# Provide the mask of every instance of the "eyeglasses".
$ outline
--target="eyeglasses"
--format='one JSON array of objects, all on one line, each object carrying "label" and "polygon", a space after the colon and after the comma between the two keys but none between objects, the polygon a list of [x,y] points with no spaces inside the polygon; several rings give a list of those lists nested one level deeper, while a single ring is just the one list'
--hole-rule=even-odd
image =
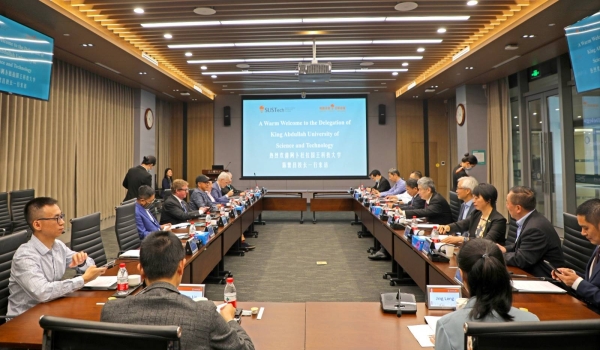
[{"label": "eyeglasses", "polygon": [[44,221],[45,220],[55,220],[57,224],[60,224],[60,220],[62,220],[64,221],[65,214],[63,213],[62,213],[58,216],[57,216],[49,218],[40,218],[35,220],[35,221],[40,220]]},{"label": "eyeglasses", "polygon": [[190,190],[188,189],[179,189],[176,191],[183,191],[187,192]]}]

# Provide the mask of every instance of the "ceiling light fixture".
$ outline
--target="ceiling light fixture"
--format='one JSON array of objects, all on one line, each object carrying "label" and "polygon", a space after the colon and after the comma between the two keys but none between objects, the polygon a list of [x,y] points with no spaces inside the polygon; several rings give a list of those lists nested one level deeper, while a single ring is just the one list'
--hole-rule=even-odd
[{"label": "ceiling light fixture", "polygon": [[199,68],[202,70],[206,70],[207,68],[207,66],[204,66],[204,65]]},{"label": "ceiling light fixture", "polygon": [[446,33],[446,29],[444,28],[439,28],[437,31],[437,33]]},{"label": "ceiling light fixture", "polygon": [[[238,43],[222,43],[200,44],[186,44],[168,45],[168,48],[173,49],[202,48],[231,47],[257,47],[264,46],[262,47],[275,46],[312,46],[314,41],[294,41],[292,42],[260,42]],[[374,40],[352,41],[316,41],[316,45],[357,45],[380,44],[438,44],[444,41],[441,39],[413,39],[409,40]],[[421,51],[417,50],[422,53],[424,49]]]},{"label": "ceiling light fixture", "polygon": [[212,15],[216,13],[216,12],[217,11],[210,7],[198,7],[193,10],[193,11],[195,14],[202,15]]},{"label": "ceiling light fixture", "polygon": [[423,47],[419,48],[418,47],[417,52],[424,52],[425,50],[425,48],[421,48]]},{"label": "ceiling light fixture", "polygon": [[398,74],[398,72],[393,72],[392,74],[393,76],[397,76]]},{"label": "ceiling light fixture", "polygon": [[401,66],[405,67],[409,65],[409,63],[405,62],[401,64],[403,65]]},{"label": "ceiling light fixture", "polygon": [[403,12],[415,10],[418,6],[418,4],[414,2],[403,2],[396,4],[394,7],[395,10]]},{"label": "ceiling light fixture", "polygon": [[366,66],[371,66],[375,64],[372,62],[361,62],[360,65],[361,66],[365,67]]},{"label": "ceiling light fixture", "polygon": [[248,64],[243,63],[241,64],[237,64],[236,67],[238,68],[245,69],[250,68],[250,65]]},{"label": "ceiling light fixture", "polygon": [[478,1],[472,0],[467,2],[467,6],[474,6],[478,4]]},{"label": "ceiling light fixture", "polygon": [[[295,58],[266,58],[244,59],[223,59],[201,60],[188,60],[187,63],[192,64],[201,64],[224,63],[246,63],[269,62],[289,62],[312,61],[312,58],[304,57],[306,58]],[[360,61],[364,60],[375,61],[381,61],[388,60],[392,61],[409,60],[419,60],[423,59],[423,56],[375,56],[373,57],[318,57],[318,61]],[[408,62],[402,65],[407,66]]]},{"label": "ceiling light fixture", "polygon": [[186,57],[190,57],[194,55],[190,52],[186,52],[185,55]]},{"label": "ceiling light fixture", "polygon": [[164,38],[168,39],[172,39],[173,36],[171,34],[167,33],[165,35],[164,33]]},{"label": "ceiling light fixture", "polygon": [[211,78],[215,79],[216,77],[217,79],[217,75],[211,75]]},{"label": "ceiling light fixture", "polygon": [[[202,72],[202,75],[209,75],[213,74],[222,75],[253,74],[297,74],[297,70],[274,70],[272,71],[231,71],[209,72]],[[395,72],[393,71],[401,72],[405,72],[409,69],[402,68],[400,69],[348,69],[332,70],[331,73],[360,73],[383,72]]]},{"label": "ceiling light fixture", "polygon": [[117,74],[121,74],[120,72],[101,63],[97,62],[94,63],[99,66],[100,66]]},{"label": "ceiling light fixture", "polygon": [[143,8],[136,8],[135,7],[134,12],[138,14],[143,14],[145,12]]},{"label": "ceiling light fixture", "polygon": [[144,72],[139,72],[140,75],[145,75],[148,73]]}]

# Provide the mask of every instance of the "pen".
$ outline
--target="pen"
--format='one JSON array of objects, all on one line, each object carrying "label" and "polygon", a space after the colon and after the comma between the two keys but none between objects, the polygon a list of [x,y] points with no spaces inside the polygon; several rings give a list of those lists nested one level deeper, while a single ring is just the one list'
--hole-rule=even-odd
[{"label": "pen", "polygon": [[527,275],[517,274],[511,274],[511,277],[516,278],[525,278],[529,277]]}]

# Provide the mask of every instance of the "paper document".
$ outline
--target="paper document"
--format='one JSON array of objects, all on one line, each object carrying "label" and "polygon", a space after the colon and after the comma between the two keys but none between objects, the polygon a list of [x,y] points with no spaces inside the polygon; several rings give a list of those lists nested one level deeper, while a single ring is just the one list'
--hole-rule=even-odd
[{"label": "paper document", "polygon": [[434,347],[434,343],[433,343],[431,338],[435,335],[435,332],[431,329],[429,325],[415,325],[411,326],[407,326],[413,335],[422,347]]},{"label": "paper document", "polygon": [[405,204],[408,204],[411,200],[412,202],[412,196],[409,196],[411,195],[407,193],[409,192],[405,192],[401,194],[397,197]]},{"label": "paper document", "polygon": [[181,239],[185,239],[189,237],[189,233],[176,233],[177,238]]},{"label": "paper document", "polygon": [[200,297],[204,297],[205,284],[180,284],[178,287],[179,292],[183,295],[190,297],[191,299],[195,299]]},{"label": "paper document", "polygon": [[431,329],[435,332],[437,321],[443,317],[431,316],[424,316],[424,318],[427,323]]},{"label": "paper document", "polygon": [[520,292],[537,293],[566,293],[566,291],[550,282],[546,281],[530,280],[512,280],[512,286]]},{"label": "paper document", "polygon": [[100,276],[95,279],[85,284],[84,287],[106,288],[116,284],[117,282],[117,276]]},{"label": "paper document", "polygon": [[437,226],[441,226],[437,224],[419,224],[416,226],[420,229],[432,229]]},{"label": "paper document", "polygon": [[119,257],[122,258],[135,258],[139,259],[140,255],[140,250],[128,250],[120,255]]},{"label": "paper document", "polygon": [[189,226],[190,224],[191,223],[183,222],[185,223],[176,224],[171,226],[171,228],[184,228]]}]

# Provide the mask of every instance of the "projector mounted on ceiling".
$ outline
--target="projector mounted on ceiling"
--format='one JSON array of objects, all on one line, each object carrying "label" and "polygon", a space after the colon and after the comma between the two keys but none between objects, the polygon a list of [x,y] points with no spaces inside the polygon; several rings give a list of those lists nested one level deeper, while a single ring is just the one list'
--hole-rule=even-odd
[{"label": "projector mounted on ceiling", "polygon": [[311,63],[306,63],[300,62],[298,65],[298,72],[299,82],[314,83],[319,82],[329,82],[331,74],[332,67],[331,62],[325,63],[318,63],[316,56],[316,43],[313,39],[313,58]]}]

